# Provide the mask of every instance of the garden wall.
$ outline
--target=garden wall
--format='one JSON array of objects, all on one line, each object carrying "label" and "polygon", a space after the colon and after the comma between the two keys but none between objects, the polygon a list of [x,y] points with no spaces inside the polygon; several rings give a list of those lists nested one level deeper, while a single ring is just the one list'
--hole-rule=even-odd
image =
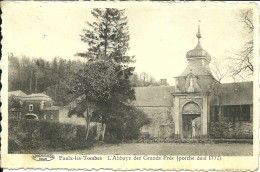
[{"label": "garden wall", "polygon": [[209,134],[211,139],[252,139],[253,137],[253,124],[249,122],[238,122],[232,123],[234,122],[221,122],[223,123],[215,122],[211,122],[209,128]]},{"label": "garden wall", "polygon": [[142,127],[141,132],[141,133],[145,133],[149,134],[150,137],[167,138],[171,137],[172,136],[174,132],[174,128],[173,115],[171,107],[138,107],[141,109],[148,115],[148,117],[151,121],[152,122],[148,125]]},{"label": "garden wall", "polygon": [[86,142],[86,129],[84,126],[80,126],[43,121],[30,120],[22,119],[9,119],[8,130],[8,153],[41,153],[51,151],[51,150],[56,151],[60,149],[75,149],[85,147],[91,147],[94,142],[96,134],[96,128],[92,127],[89,134],[88,140]]}]

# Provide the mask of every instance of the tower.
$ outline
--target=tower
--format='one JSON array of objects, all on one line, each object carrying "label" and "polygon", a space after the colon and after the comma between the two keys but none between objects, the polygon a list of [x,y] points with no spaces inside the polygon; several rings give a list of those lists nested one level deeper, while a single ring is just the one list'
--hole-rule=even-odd
[{"label": "tower", "polygon": [[[200,25],[198,25],[198,31],[196,35],[198,42],[195,48],[191,50],[186,53],[186,57],[188,61],[188,65],[185,69],[179,76],[175,77],[176,85],[177,90],[180,92],[205,92],[209,89],[208,86],[215,80],[210,70],[209,65],[211,61],[211,57],[208,52],[203,49],[201,45],[200,40],[202,36],[200,32]],[[191,84],[193,84],[193,88],[192,86]]]},{"label": "tower", "polygon": [[203,49],[201,45],[200,40],[202,36],[200,32],[200,25],[198,25],[198,31],[196,35],[198,42],[195,48],[191,50],[186,53],[186,57],[188,61],[188,65],[185,69],[179,76],[175,77],[176,89],[174,93],[172,93],[174,106],[175,131],[175,135],[179,136],[181,138],[207,138],[208,133],[209,109],[209,91],[211,83],[215,81],[210,70],[209,65],[211,61],[211,57],[208,52]]}]

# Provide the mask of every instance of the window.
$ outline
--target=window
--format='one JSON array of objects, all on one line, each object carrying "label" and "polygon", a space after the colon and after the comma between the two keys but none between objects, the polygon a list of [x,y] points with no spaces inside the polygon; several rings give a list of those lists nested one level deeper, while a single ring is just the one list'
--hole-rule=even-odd
[{"label": "window", "polygon": [[29,111],[32,112],[33,110],[33,104],[30,104],[29,107]]},{"label": "window", "polygon": [[233,105],[231,106],[224,106],[223,109],[223,116],[227,118],[226,119],[230,122],[241,121],[250,121],[250,106],[248,105]]},{"label": "window", "polygon": [[249,105],[245,105],[243,106],[242,107],[242,112],[241,116],[243,121],[249,121],[250,119],[250,106]]},{"label": "window", "polygon": [[213,122],[219,122],[219,111],[220,107],[218,106],[211,106],[210,109],[210,121]]},{"label": "window", "polygon": [[215,112],[214,120],[218,122],[219,120],[219,115],[220,107],[219,106],[215,106],[215,110],[214,108]]}]

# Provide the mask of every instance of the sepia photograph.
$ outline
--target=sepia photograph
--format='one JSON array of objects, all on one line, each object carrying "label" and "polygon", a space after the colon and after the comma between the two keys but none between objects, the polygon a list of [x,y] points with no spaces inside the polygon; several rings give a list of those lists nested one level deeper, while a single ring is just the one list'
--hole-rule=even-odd
[{"label": "sepia photograph", "polygon": [[[3,11],[2,18],[3,44],[1,68],[3,72],[1,100],[5,109],[3,115],[2,148],[1,153],[4,166],[13,167],[3,156],[26,156],[16,167],[28,161],[37,167],[51,168],[63,168],[53,162],[62,164],[67,168],[66,162],[85,160],[82,165],[88,160],[95,161],[107,161],[130,160],[134,156],[151,164],[156,160],[175,160],[174,163],[183,160],[187,162],[193,160],[220,161],[224,158],[251,158],[252,162],[237,169],[252,169],[257,161],[258,133],[256,129],[258,125],[258,94],[258,63],[258,9],[256,4],[195,3],[189,6],[185,4],[169,3],[165,5],[158,3],[112,3],[100,4],[81,2],[76,3],[32,2],[17,3],[7,2],[1,6]],[[40,163],[36,161],[52,161],[54,166]],[[172,166],[164,165],[166,169],[176,169]],[[188,169],[192,169],[191,165],[182,167]],[[231,168],[228,163],[223,168]],[[27,169],[32,165],[26,164]]]}]

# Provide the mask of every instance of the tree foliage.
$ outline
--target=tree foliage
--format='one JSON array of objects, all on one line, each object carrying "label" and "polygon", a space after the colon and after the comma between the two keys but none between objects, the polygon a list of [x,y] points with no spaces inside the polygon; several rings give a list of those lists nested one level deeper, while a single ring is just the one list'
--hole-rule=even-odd
[{"label": "tree foliage", "polygon": [[27,94],[36,93],[45,93],[51,97],[55,101],[57,105],[61,105],[61,106],[65,105],[71,101],[73,97],[69,97],[68,92],[68,84],[76,72],[83,67],[82,62],[78,61],[65,60],[61,58],[55,58],[51,61],[47,61],[41,58],[30,58],[25,56],[23,57],[19,57],[15,56],[10,52],[9,57],[8,83],[9,91],[13,91],[20,90]]},{"label": "tree foliage", "polygon": [[[78,106],[74,108],[70,114],[76,113],[84,116],[86,120],[88,129],[90,121],[97,121],[107,125],[107,133],[114,135],[109,137],[117,138],[119,140],[133,138],[126,134],[126,128],[132,127],[132,133],[138,133],[140,128],[143,124],[147,117],[138,111],[131,105],[131,101],[135,100],[135,94],[134,90],[131,86],[130,78],[133,74],[134,68],[129,66],[130,63],[134,61],[134,57],[128,56],[126,51],[130,48],[128,42],[130,38],[127,23],[127,18],[124,10],[109,8],[104,9],[93,9],[91,13],[94,17],[95,21],[91,23],[87,21],[88,27],[84,29],[80,39],[88,45],[87,51],[83,53],[78,53],[76,54],[89,60],[85,65],[84,70],[80,70],[75,76],[75,80],[71,83],[72,93],[82,98],[78,102]],[[139,124],[134,120],[140,119]],[[142,119],[138,118],[138,115],[142,116]]]},{"label": "tree foliage", "polygon": [[15,98],[14,96],[10,96],[9,98],[8,96],[8,110],[12,109],[13,108],[18,111],[21,109],[22,109],[22,105],[19,99]]},{"label": "tree foliage", "polygon": [[83,70],[78,70],[80,71],[75,74],[74,80],[72,81],[76,83],[72,91],[79,96],[84,95],[86,95],[88,100],[92,102],[105,102],[111,99],[112,95],[111,94],[112,90],[117,83],[119,82],[116,76],[115,65],[111,63],[107,62],[97,62],[95,63],[87,63],[84,68]]},{"label": "tree foliage", "polygon": [[113,143],[113,142],[117,142],[125,140],[137,139],[138,138],[140,134],[140,130],[139,130],[141,127],[150,123],[150,121],[145,113],[139,109],[136,108],[132,106],[120,105],[115,105],[113,111],[110,115],[109,118],[111,119],[106,120],[107,126],[107,137],[105,137],[105,141]]},{"label": "tree foliage", "polygon": [[130,77],[131,85],[134,87],[140,87],[155,86],[159,86],[163,84],[161,83],[157,81],[156,81],[154,77],[145,72],[141,72],[140,74],[135,73]]},{"label": "tree foliage", "polygon": [[87,22],[89,28],[83,29],[83,33],[84,34],[80,35],[82,41],[88,44],[88,48],[86,52],[78,53],[79,56],[85,57],[92,60],[102,59],[107,61],[111,61],[119,63],[124,62],[124,61],[128,62],[132,59],[128,56],[126,56],[126,53],[129,48],[129,44],[128,42],[130,39],[127,22],[127,17],[125,16],[125,12],[126,11],[112,8],[108,8],[104,9],[93,9],[91,12],[95,19],[93,23]]}]

